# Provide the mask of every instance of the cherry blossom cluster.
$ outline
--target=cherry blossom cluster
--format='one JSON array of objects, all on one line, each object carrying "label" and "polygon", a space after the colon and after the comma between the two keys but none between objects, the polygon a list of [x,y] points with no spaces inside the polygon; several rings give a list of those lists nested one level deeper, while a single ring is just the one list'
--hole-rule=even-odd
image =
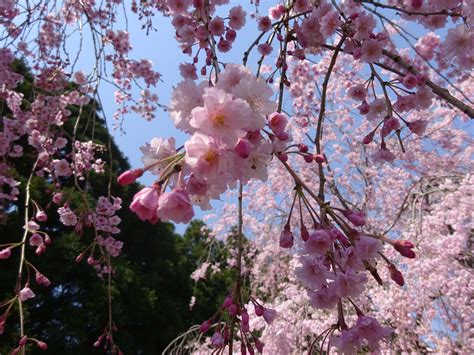
[{"label": "cherry blossom cluster", "polygon": [[[262,354],[265,345],[256,334],[256,332],[251,330],[250,325],[251,318],[246,306],[242,306],[234,301],[236,299],[230,295],[225,298],[221,307],[220,311],[216,312],[212,317],[202,323],[199,329],[201,333],[207,333],[216,322],[217,325],[210,340],[210,344],[213,349],[222,350],[230,343],[230,333],[236,325],[241,339],[240,344],[240,349],[241,354],[255,354],[255,350]],[[252,307],[254,311],[254,317],[261,317],[270,326],[277,316],[276,310],[265,307],[251,296],[248,307]]]},{"label": "cherry blossom cluster", "polygon": [[[192,204],[198,205],[205,210],[211,208],[209,201],[217,198],[228,188],[233,188],[238,181],[245,183],[253,179],[267,180],[266,168],[274,152],[278,153],[283,150],[289,137],[285,131],[287,120],[286,115],[274,112],[276,105],[271,99],[273,92],[264,79],[256,78],[246,67],[230,64],[219,75],[218,83],[211,87],[207,87],[205,82],[199,85],[188,79],[178,84],[173,93],[169,110],[175,126],[192,136],[184,145],[184,152],[180,153],[175,147],[175,139],[154,138],[148,145],[142,147],[144,168],[125,172],[118,179],[123,185],[134,182],[145,170],[159,176],[155,184],[142,190],[135,196],[131,208],[143,220],[154,222],[171,220],[178,223],[188,223],[193,216]],[[164,192],[167,185],[172,187],[172,192]]]}]

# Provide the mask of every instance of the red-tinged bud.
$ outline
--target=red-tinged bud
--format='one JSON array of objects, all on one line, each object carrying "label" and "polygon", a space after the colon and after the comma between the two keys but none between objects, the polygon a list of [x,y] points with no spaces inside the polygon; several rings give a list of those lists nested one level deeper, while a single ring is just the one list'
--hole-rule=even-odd
[{"label": "red-tinged bud", "polygon": [[344,216],[355,226],[357,227],[364,226],[366,223],[365,217],[363,213],[361,212],[347,210],[343,212]]},{"label": "red-tinged bud", "polygon": [[98,347],[100,346],[101,342],[102,341],[98,340],[94,342],[93,345],[93,346],[97,348]]},{"label": "red-tinged bud", "polygon": [[256,347],[258,352],[263,353],[264,343],[259,340],[260,339],[254,338],[255,347]]},{"label": "red-tinged bud", "polygon": [[227,342],[229,339],[229,331],[228,327],[225,327],[223,331],[223,337],[225,342]]},{"label": "red-tinged bud", "polygon": [[314,154],[313,157],[316,162],[316,163],[321,164],[325,162],[326,161],[324,155],[320,154]]},{"label": "red-tinged bud", "polygon": [[96,260],[91,256],[89,256],[87,260],[87,263],[92,266],[94,266],[98,264],[98,261]]},{"label": "red-tinged bud", "polygon": [[54,194],[52,199],[55,204],[59,205],[62,201],[63,199],[63,195],[60,193],[56,193]]},{"label": "red-tinged bud", "polygon": [[285,248],[290,248],[293,246],[294,242],[294,237],[289,227],[290,226],[285,226],[284,230],[281,232],[279,242],[280,247]]},{"label": "red-tinged bud", "polygon": [[414,244],[409,241],[405,240],[396,240],[394,243],[394,248],[403,256],[412,259],[416,257],[416,253],[411,249],[414,248]]},{"label": "red-tinged bud", "polygon": [[287,162],[288,160],[288,156],[287,154],[282,152],[282,153],[279,154],[278,157],[282,162]]},{"label": "red-tinged bud", "polygon": [[250,355],[254,355],[255,354],[255,350],[253,348],[251,344],[247,344],[247,348]]},{"label": "red-tinged bud", "polygon": [[233,303],[232,297],[231,296],[227,296],[224,300],[223,305],[222,303],[222,308],[226,308],[230,307]]},{"label": "red-tinged bud", "polygon": [[237,305],[233,304],[232,304],[228,307],[228,311],[231,316],[234,316],[238,314],[238,309]]},{"label": "red-tinged bud", "polygon": [[359,108],[359,113],[364,115],[368,113],[370,109],[370,105],[365,101],[360,104],[362,105],[359,105],[358,110]]},{"label": "red-tinged bud", "polygon": [[388,267],[388,269],[391,279],[396,282],[399,286],[403,286],[404,284],[404,279],[402,274],[393,264],[389,264]]},{"label": "red-tinged bud", "polygon": [[207,320],[203,322],[200,326],[200,328],[199,328],[201,333],[206,333],[210,328],[211,324],[209,320]]},{"label": "red-tinged bud", "polygon": [[46,250],[46,246],[45,244],[41,244],[40,247],[39,245],[35,251],[36,255],[40,255],[44,253]]},{"label": "red-tinged bud", "polygon": [[43,285],[47,287],[50,286],[51,282],[47,277],[42,274],[38,272],[36,272],[35,279],[37,283]]},{"label": "red-tinged bud", "polygon": [[243,332],[245,333],[249,331],[249,319],[250,319],[247,311],[246,308],[243,308],[241,316],[241,327]]},{"label": "red-tinged bud", "polygon": [[25,334],[20,340],[19,342],[19,346],[21,347],[25,346],[26,342],[27,342],[28,338]]},{"label": "red-tinged bud", "polygon": [[50,236],[46,234],[44,237],[44,242],[47,246],[51,245],[52,240],[51,240]]},{"label": "red-tinged bud", "polygon": [[37,211],[37,212],[35,216],[36,220],[37,220],[41,222],[43,222],[47,221],[48,218],[45,212],[41,210]]},{"label": "red-tinged bud", "polygon": [[366,145],[371,143],[373,140],[374,136],[374,132],[372,132],[370,133],[364,137],[362,142]]},{"label": "red-tinged bud", "polygon": [[141,177],[143,174],[143,169],[136,169],[134,170],[129,170],[121,174],[117,179],[118,184],[122,186],[130,185],[131,184],[135,182],[137,178]]},{"label": "red-tinged bud", "polygon": [[234,150],[237,154],[237,155],[243,159],[247,159],[249,157],[251,150],[252,147],[250,142],[246,139],[239,139],[234,149]]},{"label": "red-tinged bud", "polygon": [[84,256],[84,254],[83,253],[79,254],[75,259],[75,262],[78,263],[79,263],[83,260]]},{"label": "red-tinged bud", "polygon": [[305,154],[307,155],[303,155],[303,157],[305,161],[305,162],[310,163],[314,162],[313,161],[313,155],[309,154]]},{"label": "red-tinged bud", "polygon": [[300,230],[301,238],[303,241],[307,241],[309,238],[309,233],[306,227],[304,226],[306,225],[302,225]]},{"label": "red-tinged bud", "polygon": [[263,316],[264,312],[264,308],[262,306],[258,305],[254,305],[255,310],[255,314],[260,317],[261,316]]},{"label": "red-tinged bud", "polygon": [[200,72],[202,76],[206,76],[207,72],[206,66],[203,66],[200,71]]},{"label": "red-tinged bud", "polygon": [[307,145],[302,143],[301,142],[298,146],[299,151],[303,153],[307,153],[309,149]]},{"label": "red-tinged bud", "polygon": [[38,341],[37,344],[38,347],[42,350],[47,350],[48,346],[46,345],[48,344],[42,341]]},{"label": "red-tinged bud", "polygon": [[8,259],[11,255],[11,248],[6,248],[1,250],[0,251],[0,260],[3,259]]}]

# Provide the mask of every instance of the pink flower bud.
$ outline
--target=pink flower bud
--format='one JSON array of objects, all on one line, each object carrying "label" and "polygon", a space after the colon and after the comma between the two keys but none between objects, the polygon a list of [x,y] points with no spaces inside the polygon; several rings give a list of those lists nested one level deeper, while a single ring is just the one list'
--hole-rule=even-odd
[{"label": "pink flower bud", "polygon": [[414,244],[409,241],[405,240],[395,240],[394,243],[394,248],[403,256],[412,259],[416,257],[415,251],[411,250],[414,248]]},{"label": "pink flower bud", "polygon": [[226,308],[230,307],[233,303],[232,297],[231,296],[227,296],[224,300],[223,305],[222,303],[222,308]]},{"label": "pink flower bud", "polygon": [[273,112],[268,118],[268,125],[277,136],[285,131],[288,120],[286,115],[282,113],[277,112]]},{"label": "pink flower bud", "polygon": [[54,203],[58,205],[61,204],[62,200],[63,200],[63,196],[62,193],[56,193],[53,195],[53,199],[52,199]]},{"label": "pink flower bud", "polygon": [[247,343],[247,348],[250,355],[254,355],[255,353],[255,351],[250,343],[248,345]]},{"label": "pink flower bud", "polygon": [[303,153],[307,153],[309,149],[307,145],[302,143],[301,142],[298,146],[299,151]]},{"label": "pink flower bud", "polygon": [[263,316],[264,312],[264,308],[262,306],[255,304],[254,306],[255,310],[255,314],[260,317],[261,316]]},{"label": "pink flower bud", "polygon": [[38,347],[42,350],[47,350],[48,346],[46,345],[48,344],[42,341],[38,341],[37,344]]},{"label": "pink flower bud", "polygon": [[279,242],[280,247],[285,248],[290,248],[293,246],[294,242],[294,238],[289,226],[286,226],[282,232],[281,231]]},{"label": "pink flower bud", "polygon": [[362,104],[358,106],[359,112],[359,113],[363,115],[367,114],[370,110],[370,106],[367,102],[363,101]]},{"label": "pink flower bud", "polygon": [[133,170],[130,170],[126,171],[120,175],[117,179],[118,184],[122,186],[130,185],[131,184],[135,182],[137,178],[141,177],[143,174],[143,169],[137,169]]},{"label": "pink flower bud", "polygon": [[263,353],[264,343],[259,340],[260,339],[254,338],[255,347],[256,347],[258,352]]},{"label": "pink flower bud", "polygon": [[211,322],[208,320],[204,321],[200,326],[200,332],[202,333],[206,333],[209,329],[211,325]]},{"label": "pink flower bud", "polygon": [[228,311],[231,316],[234,316],[238,314],[238,309],[237,305],[233,304],[232,304],[228,307]]},{"label": "pink flower bud", "polygon": [[249,156],[252,147],[250,143],[247,139],[239,139],[234,149],[234,150],[237,154],[237,155],[243,159],[247,159]]},{"label": "pink flower bud", "polygon": [[1,250],[0,251],[0,260],[3,259],[8,259],[11,255],[11,248],[6,248]]},{"label": "pink flower bud", "polygon": [[35,254],[38,255],[39,255],[43,254],[46,250],[46,246],[45,244],[41,244],[40,247],[39,245],[35,251]]},{"label": "pink flower bud", "polygon": [[372,132],[370,133],[364,137],[363,141],[361,142],[366,145],[371,143],[373,140],[374,136],[374,132]]},{"label": "pink flower bud", "polygon": [[349,210],[347,210],[343,212],[345,217],[355,226],[357,227],[365,225],[366,223],[365,217],[363,213]]},{"label": "pink flower bud", "polygon": [[313,161],[313,155],[309,154],[305,154],[307,155],[303,155],[303,157],[305,161],[305,162],[310,163],[314,162]]},{"label": "pink flower bud", "polygon": [[307,241],[309,238],[309,233],[305,225],[302,225],[300,230],[301,238],[303,241]]},{"label": "pink flower bud", "polygon": [[38,272],[36,272],[35,278],[37,283],[43,285],[47,287],[50,286],[51,282],[47,277],[42,274]]},{"label": "pink flower bud", "polygon": [[84,254],[83,253],[79,254],[75,259],[75,262],[78,263],[79,263],[83,260],[84,256]]},{"label": "pink flower bud", "polygon": [[316,162],[316,163],[321,164],[325,162],[326,161],[324,155],[320,154],[314,154],[313,157]]},{"label": "pink flower bud", "polygon": [[388,269],[391,279],[396,282],[399,286],[403,286],[404,284],[404,279],[402,274],[393,264],[389,264],[388,267]]},{"label": "pink flower bud", "polygon": [[288,155],[286,153],[282,152],[283,153],[278,154],[278,158],[283,162],[287,162],[288,160]]},{"label": "pink flower bud", "polygon": [[98,340],[94,342],[93,345],[93,346],[97,348],[98,347],[100,346],[101,342],[102,341]]},{"label": "pink flower bud", "polygon": [[52,241],[49,235],[46,234],[44,237],[44,243],[49,246],[50,245]]},{"label": "pink flower bud", "polygon": [[241,327],[243,332],[245,333],[249,331],[249,318],[250,320],[247,310],[244,308],[243,308],[241,316]]},{"label": "pink flower bud", "polygon": [[37,212],[35,216],[36,220],[41,221],[39,222],[44,222],[48,220],[46,213],[44,211],[41,210],[37,211]]},{"label": "pink flower bud", "polygon": [[25,334],[20,340],[19,342],[19,346],[21,347],[25,346],[26,342],[27,342],[28,338]]}]

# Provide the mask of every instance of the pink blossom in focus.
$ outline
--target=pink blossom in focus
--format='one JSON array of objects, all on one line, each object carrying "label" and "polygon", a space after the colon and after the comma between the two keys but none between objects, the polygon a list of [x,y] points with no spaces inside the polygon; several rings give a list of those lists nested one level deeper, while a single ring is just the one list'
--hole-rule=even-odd
[{"label": "pink blossom in focus", "polygon": [[172,191],[163,193],[159,198],[158,203],[158,215],[162,221],[173,221],[176,223],[187,223],[194,217],[194,213],[192,205],[190,200],[189,195],[183,188],[177,188]]}]

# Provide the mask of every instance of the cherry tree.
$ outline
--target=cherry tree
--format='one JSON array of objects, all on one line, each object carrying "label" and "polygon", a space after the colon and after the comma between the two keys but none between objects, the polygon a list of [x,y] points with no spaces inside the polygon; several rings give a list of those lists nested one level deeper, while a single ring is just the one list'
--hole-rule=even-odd
[{"label": "cherry tree", "polygon": [[[111,164],[98,157],[107,149],[107,142],[81,141],[79,129],[85,104],[101,104],[100,89],[105,82],[115,87],[115,125],[118,129],[132,112],[150,120],[165,113],[188,138],[158,137],[141,144],[143,166],[121,173],[117,182],[125,187],[147,173],[155,181],[138,192],[129,208],[145,223],[167,222],[189,223],[197,208],[210,212],[214,200],[225,199],[226,205],[208,216],[214,238],[224,238],[235,225],[238,242],[228,263],[235,267],[235,283],[221,307],[167,348],[178,353],[183,345],[198,353],[315,353],[371,351],[473,351],[470,329],[472,256],[472,131],[469,120],[474,117],[472,82],[474,2],[454,0],[354,1],[278,0],[269,8],[255,0],[243,5],[226,0],[86,1],[4,1],[0,3],[2,34],[0,94],[4,108],[0,136],[2,160],[0,170],[2,214],[7,215],[9,203],[25,192],[23,235],[20,241],[1,240],[0,260],[20,253],[14,296],[1,302],[0,332],[13,321],[12,312],[19,312],[20,339],[13,353],[25,353],[26,344],[33,343],[46,350],[46,343],[29,335],[24,326],[24,302],[34,302],[34,287],[49,286],[55,275],[43,275],[25,255],[31,247],[39,257],[49,249],[50,237],[42,228],[48,207],[59,214],[61,222],[78,232],[91,231],[89,244],[75,261],[85,260],[108,282],[109,320],[94,346],[102,346],[112,353],[121,353],[111,313],[113,261],[123,245],[118,241],[120,196],[112,196],[110,187],[98,201],[69,202],[63,187],[71,182],[77,191],[87,193],[89,173],[110,174]],[[179,68],[183,80],[172,91],[170,103],[160,102],[155,91],[162,77],[149,59],[135,58],[126,25],[131,15],[141,22],[144,36],[153,36],[161,27],[155,15],[170,17],[184,59]],[[36,157],[27,182],[19,185],[9,168],[26,150]],[[39,176],[56,191],[47,206],[40,206],[29,194],[31,182]],[[30,65],[34,81],[33,94],[28,98],[18,89],[24,79],[11,65],[20,57]],[[224,62],[237,42],[249,43],[240,62]],[[79,68],[80,59],[88,45],[94,51],[92,68]],[[253,39],[238,33],[246,24],[254,27]],[[71,137],[61,127],[68,121],[75,126]],[[36,284],[29,279],[34,271]],[[250,276],[250,287],[243,282]]]}]

